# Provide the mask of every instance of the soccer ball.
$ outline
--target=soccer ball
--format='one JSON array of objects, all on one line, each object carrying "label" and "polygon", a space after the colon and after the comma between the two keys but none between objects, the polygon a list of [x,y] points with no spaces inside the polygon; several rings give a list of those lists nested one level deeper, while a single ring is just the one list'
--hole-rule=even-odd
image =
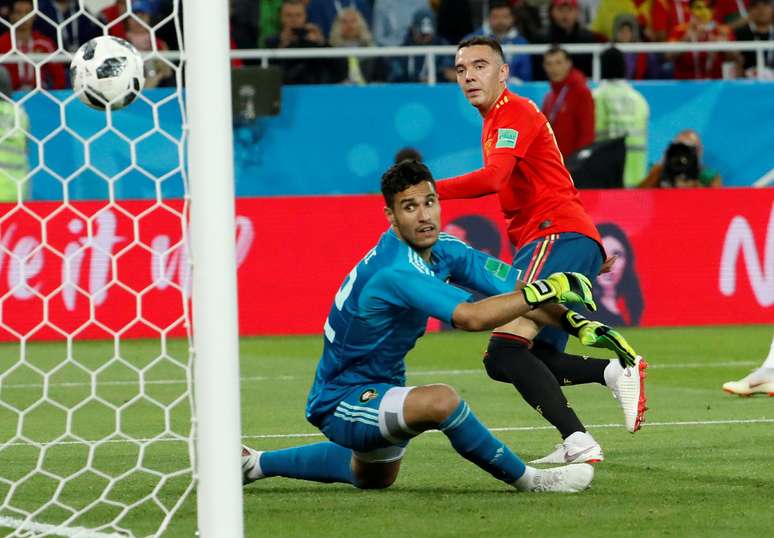
[{"label": "soccer ball", "polygon": [[133,102],[144,86],[143,60],[135,47],[125,40],[110,36],[101,36],[89,40],[78,49],[71,62],[70,73],[72,86],[81,101],[92,108],[103,110],[108,107],[114,110],[122,108]]}]

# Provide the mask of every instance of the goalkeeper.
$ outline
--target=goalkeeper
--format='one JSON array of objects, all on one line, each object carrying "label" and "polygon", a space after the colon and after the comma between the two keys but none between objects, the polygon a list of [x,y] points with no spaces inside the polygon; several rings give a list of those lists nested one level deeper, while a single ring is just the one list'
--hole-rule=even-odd
[{"label": "goalkeeper", "polygon": [[[425,330],[429,315],[468,331],[481,331],[494,328],[522,315],[534,315],[540,320],[559,326],[563,316],[571,330],[595,344],[611,342],[609,329],[566,314],[566,309],[555,303],[577,302],[595,310],[588,279],[576,273],[556,273],[506,293],[517,285],[517,270],[440,231],[440,211],[431,174],[424,164],[406,160],[388,169],[381,181],[390,228],[344,279],[324,324],[323,351],[307,401],[306,416],[330,441],[266,452],[242,447],[243,482],[278,476],[322,482],[344,482],[360,488],[384,488],[394,483],[409,439],[431,429],[441,430],[459,454],[498,479],[522,491],[577,492],[589,486],[594,469],[586,463],[539,470],[524,464],[513,452],[486,429],[452,387],[441,384],[405,387],[405,357]],[[492,297],[470,303],[471,294],[450,283],[474,289]]]}]

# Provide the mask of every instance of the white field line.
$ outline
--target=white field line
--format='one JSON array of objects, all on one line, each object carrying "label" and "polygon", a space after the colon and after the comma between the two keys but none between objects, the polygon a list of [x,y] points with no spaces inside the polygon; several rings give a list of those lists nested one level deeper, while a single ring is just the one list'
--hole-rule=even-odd
[{"label": "white field line", "polygon": [[[727,425],[741,425],[774,423],[774,418],[759,418],[755,419],[727,419],[704,421],[682,421],[660,422],[648,422],[643,424],[642,428],[661,427],[704,426]],[[287,438],[322,437],[323,433],[295,433],[293,434],[268,434],[246,435],[242,439],[264,439]],[[500,427],[488,428],[493,432],[533,431],[546,430],[551,430],[556,429],[551,425],[546,425],[542,426],[528,426]],[[586,425],[587,429],[601,429],[622,428],[622,424],[616,423],[614,424],[596,424]],[[424,433],[442,433],[437,430],[430,430]]]},{"label": "white field line", "polygon": [[27,532],[40,533],[44,533],[51,536],[58,536],[72,538],[125,538],[126,535],[114,533],[106,534],[82,527],[70,527],[32,522],[28,522],[22,519],[0,516],[0,528],[10,528]]},{"label": "white field line", "polygon": [[[774,423],[774,418],[754,418],[752,419],[724,419],[705,421],[685,421],[647,422],[642,428],[663,427],[704,426],[768,424]],[[71,441],[44,443],[33,443],[25,442],[7,443],[4,447],[28,446],[47,447],[56,446],[94,444],[141,444],[148,443],[152,439],[137,439],[133,440],[118,439],[103,441]],[[324,437],[322,433],[317,432],[309,433],[265,434],[243,435],[241,439],[274,439]],[[550,425],[542,425],[540,426],[517,426],[488,428],[493,432],[535,431],[555,429]],[[614,424],[593,424],[585,426],[590,429],[610,429],[623,427],[619,422]],[[155,442],[182,442],[177,439],[156,439]],[[441,433],[436,430],[429,430],[425,433]]]},{"label": "white field line", "polygon": [[[752,366],[758,365],[760,361],[729,361],[706,363],[651,364],[648,369],[687,369],[710,368],[722,368]],[[483,368],[477,369],[420,370],[407,372],[407,376],[458,376],[483,374]],[[277,375],[279,376],[241,376],[241,382],[282,381],[307,380],[310,376]],[[60,383],[48,383],[49,388],[65,388],[90,387],[92,382],[64,382]],[[185,379],[170,379],[166,380],[144,380],[144,386],[186,384]],[[97,381],[98,386],[113,386],[136,385],[140,382],[136,379],[133,380]],[[44,383],[4,384],[0,383],[0,389],[22,389],[42,387]]]}]

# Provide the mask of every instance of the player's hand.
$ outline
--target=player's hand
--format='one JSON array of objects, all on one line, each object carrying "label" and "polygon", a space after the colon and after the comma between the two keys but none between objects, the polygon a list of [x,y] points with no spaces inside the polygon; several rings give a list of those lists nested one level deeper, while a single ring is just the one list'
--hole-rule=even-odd
[{"label": "player's hand", "polygon": [[621,334],[617,331],[601,323],[595,321],[585,320],[589,322],[580,328],[578,338],[582,344],[592,347],[609,349],[615,352],[622,367],[634,366],[637,355],[635,351]]},{"label": "player's hand", "polygon": [[570,303],[583,303],[590,311],[596,311],[597,308],[591,292],[591,283],[588,278],[579,273],[566,272],[562,273],[554,273],[545,279],[535,281],[527,285],[522,289],[526,302],[533,308],[549,302]]},{"label": "player's hand", "polygon": [[611,271],[616,262],[618,258],[617,254],[612,256],[607,257],[601,266],[598,274],[604,274]]}]

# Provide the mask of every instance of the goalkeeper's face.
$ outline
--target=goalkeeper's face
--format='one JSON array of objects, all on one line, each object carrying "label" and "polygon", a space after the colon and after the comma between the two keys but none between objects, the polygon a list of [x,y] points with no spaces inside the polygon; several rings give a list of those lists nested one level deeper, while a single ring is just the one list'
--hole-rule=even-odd
[{"label": "goalkeeper's face", "polygon": [[440,208],[434,186],[430,181],[423,181],[396,194],[392,206],[385,208],[385,213],[396,234],[419,253],[425,260],[429,260],[431,248],[438,240],[440,217]]}]

